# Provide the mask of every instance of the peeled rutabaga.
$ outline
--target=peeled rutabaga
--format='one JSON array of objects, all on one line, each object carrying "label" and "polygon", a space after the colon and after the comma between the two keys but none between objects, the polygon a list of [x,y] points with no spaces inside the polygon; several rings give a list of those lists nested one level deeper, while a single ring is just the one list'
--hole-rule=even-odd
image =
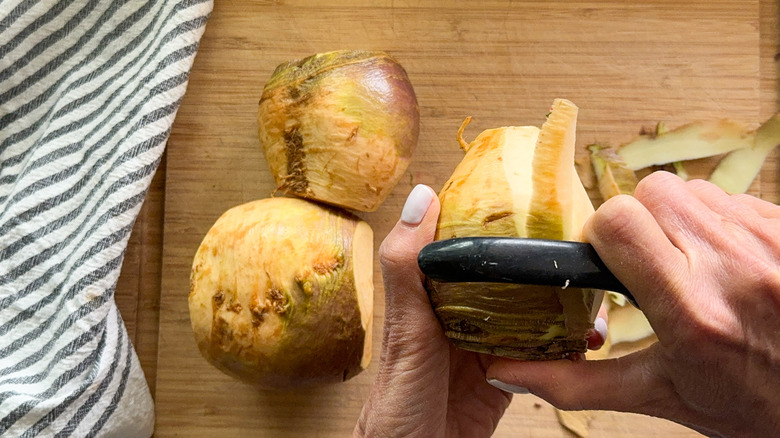
[{"label": "peeled rutabaga", "polygon": [[[576,121],[578,108],[568,100],[556,99],[542,129],[533,126],[507,127],[486,130],[468,145],[461,137],[466,121],[457,135],[466,154],[440,192],[441,209],[435,240],[479,236],[523,237],[580,241],[584,223],[595,210],[576,172],[574,162]],[[586,337],[601,299],[601,292],[563,287],[486,283],[443,283],[428,281],[431,302],[447,336],[460,348],[514,358],[537,360],[555,359],[586,351]]]},{"label": "peeled rutabaga", "polygon": [[371,331],[373,316],[373,232],[367,223],[343,211],[295,198],[271,198],[246,203],[226,211],[206,234],[194,257],[190,279],[189,310],[192,327],[199,350],[210,363],[227,374],[262,388],[287,388],[339,382],[349,379],[367,367],[371,358]]}]

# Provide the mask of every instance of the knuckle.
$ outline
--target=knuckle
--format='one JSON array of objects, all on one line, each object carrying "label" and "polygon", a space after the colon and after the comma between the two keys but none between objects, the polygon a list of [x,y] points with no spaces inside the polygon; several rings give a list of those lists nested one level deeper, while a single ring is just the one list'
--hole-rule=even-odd
[{"label": "knuckle", "polygon": [[778,293],[780,290],[780,273],[776,268],[767,266],[765,264],[764,269],[757,271],[757,289],[764,295],[777,299]]},{"label": "knuckle", "polygon": [[640,180],[635,189],[634,196],[642,202],[650,201],[655,199],[670,188],[683,182],[681,179],[675,175],[664,171],[657,171],[648,175]]},{"label": "knuckle", "polygon": [[736,193],[738,194],[733,194],[729,196],[736,202],[741,203],[743,203],[753,201],[754,197],[745,193]]},{"label": "knuckle", "polygon": [[378,252],[379,260],[380,264],[384,266],[384,265],[393,264],[396,258],[396,250],[393,243],[386,238],[380,245]]},{"label": "knuckle", "polygon": [[626,224],[632,220],[636,207],[636,200],[627,195],[618,195],[606,201],[593,215],[587,225],[586,231],[589,235],[598,236],[612,236],[624,229]]},{"label": "knuckle", "polygon": [[727,196],[724,191],[714,184],[708,181],[701,179],[694,179],[686,182],[687,187],[693,192],[698,194],[700,197],[710,199],[720,199],[716,197],[723,196]]},{"label": "knuckle", "polygon": [[393,239],[391,234],[380,245],[378,253],[380,265],[384,267],[395,267],[409,264],[411,262],[416,258],[416,254],[412,254],[404,244],[397,239]]},{"label": "knuckle", "polygon": [[698,190],[711,190],[718,187],[705,180],[697,178],[698,179],[694,179],[686,181],[686,185],[687,185],[691,188]]},{"label": "knuckle", "polygon": [[601,210],[602,219],[605,217],[623,216],[630,215],[634,208],[636,200],[628,195],[618,195],[605,202],[599,210]]}]

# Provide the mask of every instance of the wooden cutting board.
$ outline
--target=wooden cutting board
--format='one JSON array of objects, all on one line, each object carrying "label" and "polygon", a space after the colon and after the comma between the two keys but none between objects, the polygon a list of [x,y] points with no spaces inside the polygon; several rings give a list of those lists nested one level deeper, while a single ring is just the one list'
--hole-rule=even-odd
[{"label": "wooden cutting board", "polygon": [[[640,128],[664,119],[672,126],[699,119],[728,117],[753,124],[759,123],[759,0],[676,0],[564,2],[486,1],[482,2],[424,1],[290,1],[216,1],[167,149],[163,256],[156,390],[157,436],[348,437],[377,372],[384,306],[380,271],[376,267],[375,359],[367,371],[348,382],[330,387],[294,392],[257,391],[220,373],[200,357],[191,333],[187,305],[189,266],[200,240],[222,212],[237,204],[270,196],[274,188],[257,139],[256,110],[263,85],[277,64],[319,52],[345,48],[382,49],[392,54],[405,66],[415,87],[421,110],[420,143],[408,172],[379,211],[360,215],[374,227],[376,248],[398,219],[405,197],[417,182],[439,190],[462,156],[454,137],[465,115],[474,117],[465,137],[471,139],[484,129],[506,125],[540,125],[554,97],[568,98],[580,107],[578,148],[595,141],[618,143],[631,139]],[[498,437],[572,437],[559,425],[552,407],[531,395],[517,396],[494,435]],[[602,413],[591,423],[591,437],[699,436],[664,420],[628,414]],[[750,190],[761,192],[760,180]]]}]

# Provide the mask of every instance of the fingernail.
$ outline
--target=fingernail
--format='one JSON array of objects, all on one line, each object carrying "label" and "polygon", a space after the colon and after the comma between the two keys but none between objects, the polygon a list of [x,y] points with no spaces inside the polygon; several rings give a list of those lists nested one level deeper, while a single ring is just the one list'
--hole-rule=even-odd
[{"label": "fingernail", "polygon": [[501,381],[497,379],[487,379],[487,382],[491,385],[506,392],[509,392],[515,394],[528,394],[531,392],[527,388],[519,386],[506,383]]},{"label": "fingernail", "polygon": [[605,341],[607,340],[608,332],[608,328],[607,323],[604,318],[599,317],[598,316],[594,322],[594,326],[595,330],[599,333],[603,340]]},{"label": "fingernail", "polygon": [[435,194],[432,189],[424,185],[421,184],[414,187],[407,198],[401,214],[401,221],[409,225],[418,225],[422,220]]}]

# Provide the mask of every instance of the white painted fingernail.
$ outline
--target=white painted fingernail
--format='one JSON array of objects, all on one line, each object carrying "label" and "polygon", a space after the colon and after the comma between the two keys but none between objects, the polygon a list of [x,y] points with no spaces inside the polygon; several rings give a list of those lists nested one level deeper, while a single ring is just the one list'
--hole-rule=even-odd
[{"label": "white painted fingernail", "polygon": [[501,381],[497,379],[487,379],[487,382],[491,385],[506,392],[517,394],[528,394],[531,392],[527,388],[519,386],[506,383]]},{"label": "white painted fingernail", "polygon": [[418,225],[422,220],[435,194],[430,187],[421,184],[414,187],[407,198],[401,214],[401,221],[409,225]]},{"label": "white painted fingernail", "polygon": [[606,341],[607,340],[608,332],[608,328],[607,323],[604,318],[599,317],[598,316],[594,322],[594,326],[595,330],[599,333],[602,338],[602,340]]}]

